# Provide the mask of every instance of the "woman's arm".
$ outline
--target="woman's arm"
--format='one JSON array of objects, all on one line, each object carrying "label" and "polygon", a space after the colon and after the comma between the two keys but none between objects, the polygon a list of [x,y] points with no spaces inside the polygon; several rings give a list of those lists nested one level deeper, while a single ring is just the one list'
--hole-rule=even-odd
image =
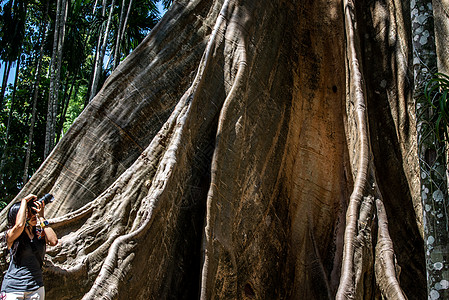
[{"label": "woman's arm", "polygon": [[29,195],[22,199],[21,201],[21,205],[17,214],[16,219],[15,225],[9,230],[6,237],[7,237],[7,243],[8,249],[10,249],[13,243],[22,233],[24,229],[26,224],[27,204],[29,201],[33,201],[37,198],[34,194],[29,194]]},{"label": "woman's arm", "polygon": [[43,229],[44,231],[47,244],[51,246],[56,246],[58,243],[58,239],[56,234],[52,228],[48,226],[45,226]]}]

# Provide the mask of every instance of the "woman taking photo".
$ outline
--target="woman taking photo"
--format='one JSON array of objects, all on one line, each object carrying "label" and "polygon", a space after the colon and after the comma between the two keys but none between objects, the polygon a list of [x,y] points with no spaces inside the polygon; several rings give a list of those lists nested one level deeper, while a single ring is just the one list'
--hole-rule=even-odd
[{"label": "woman taking photo", "polygon": [[35,195],[30,194],[24,198],[19,202],[12,205],[8,213],[8,231],[6,235],[6,242],[11,255],[11,261],[2,283],[0,299],[3,300],[24,299],[43,300],[45,297],[45,293],[43,281],[42,266],[47,244],[53,246],[57,244],[58,240],[54,231],[49,227],[44,215],[44,209],[45,205],[44,201],[38,201]]}]

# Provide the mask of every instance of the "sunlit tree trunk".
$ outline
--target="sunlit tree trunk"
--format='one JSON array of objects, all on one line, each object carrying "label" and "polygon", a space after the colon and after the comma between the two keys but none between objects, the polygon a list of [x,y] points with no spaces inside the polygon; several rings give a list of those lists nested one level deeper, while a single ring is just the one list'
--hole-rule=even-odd
[{"label": "sunlit tree trunk", "polygon": [[[104,21],[101,27],[102,29],[100,32],[98,36],[96,49],[95,53],[95,57],[93,65],[91,78],[89,86],[89,94],[87,98],[86,105],[93,97],[94,94],[95,96],[96,91],[94,91],[94,85],[95,79],[98,75],[97,74],[98,66],[103,63],[100,59],[102,40],[104,32],[103,27],[104,29]],[[103,21],[106,16],[106,6],[107,2],[108,1],[104,0],[102,2],[102,8],[101,17]]]},{"label": "sunlit tree trunk", "polygon": [[120,6],[121,10],[119,19],[119,23],[116,32],[116,39],[114,49],[113,69],[115,69],[118,65],[120,61],[120,51],[121,39],[122,35],[121,34],[124,29],[123,29],[126,25],[124,27],[125,15],[125,11],[126,1],[122,0],[122,2]]},{"label": "sunlit tree trunk", "polygon": [[[120,46],[123,40],[126,33],[126,30],[128,22],[130,12],[133,4],[133,0],[130,0],[128,4],[126,15],[124,17],[123,22],[121,22],[121,23],[118,40],[117,39],[116,54],[116,58],[114,61],[115,66],[114,69],[117,67],[120,62]],[[125,1],[123,1],[123,6],[125,3]],[[118,53],[117,51],[118,48]]]},{"label": "sunlit tree trunk", "polygon": [[[100,35],[98,44],[99,46],[98,51],[97,58],[95,62],[95,66],[90,97],[91,100],[97,93],[99,83],[101,75],[103,68],[103,61],[105,56],[107,43],[108,43],[109,33],[115,2],[115,0],[112,0],[109,13],[108,18],[104,32]],[[101,43],[101,45],[99,41],[102,39]]]},{"label": "sunlit tree trunk", "polygon": [[0,108],[3,108],[3,102],[6,90],[11,66],[12,62],[8,61],[6,61],[5,64],[3,76],[2,85],[0,96]]},{"label": "sunlit tree trunk", "polygon": [[55,134],[57,123],[57,113],[59,92],[61,67],[63,51],[63,47],[65,31],[65,25],[67,18],[68,0],[57,0],[57,8],[53,46],[50,71],[50,85],[47,114],[44,157],[47,157],[54,147],[55,141]]}]

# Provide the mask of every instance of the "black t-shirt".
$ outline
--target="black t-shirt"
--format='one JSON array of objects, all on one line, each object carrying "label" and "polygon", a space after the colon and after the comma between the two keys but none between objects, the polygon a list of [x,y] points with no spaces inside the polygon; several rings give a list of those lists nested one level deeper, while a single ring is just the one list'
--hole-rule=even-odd
[{"label": "black t-shirt", "polygon": [[44,258],[46,245],[45,236],[41,230],[36,230],[33,240],[30,240],[25,230],[21,235],[14,243],[18,242],[16,250],[14,249],[15,245],[10,249],[11,253],[16,252],[12,257],[11,262],[3,280],[1,290],[5,292],[26,291],[32,291],[36,290],[43,285],[42,264]]}]

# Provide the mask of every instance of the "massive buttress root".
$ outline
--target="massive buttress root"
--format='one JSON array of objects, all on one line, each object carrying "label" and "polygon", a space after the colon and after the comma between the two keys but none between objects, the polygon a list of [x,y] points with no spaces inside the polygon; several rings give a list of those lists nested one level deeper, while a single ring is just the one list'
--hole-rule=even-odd
[{"label": "massive buttress root", "polygon": [[[218,299],[343,299],[420,297],[423,261],[413,253],[422,243],[412,202],[414,174],[412,164],[403,167],[409,147],[406,128],[414,123],[400,112],[407,111],[406,74],[402,71],[408,63],[407,43],[398,42],[385,46],[395,35],[407,39],[402,20],[401,1],[370,1],[362,4],[336,0],[303,1],[267,0],[186,0],[175,2],[164,18],[139,47],[122,63],[18,197],[30,192],[52,192],[58,201],[47,208],[53,225],[61,239],[59,245],[48,250],[45,271],[47,297],[51,299]],[[372,61],[364,55],[377,47],[381,63]],[[380,93],[377,72],[390,77]],[[391,219],[389,212],[397,214],[400,220]],[[398,206],[407,207],[404,211],[395,210]],[[405,230],[413,236],[401,235]]]}]

